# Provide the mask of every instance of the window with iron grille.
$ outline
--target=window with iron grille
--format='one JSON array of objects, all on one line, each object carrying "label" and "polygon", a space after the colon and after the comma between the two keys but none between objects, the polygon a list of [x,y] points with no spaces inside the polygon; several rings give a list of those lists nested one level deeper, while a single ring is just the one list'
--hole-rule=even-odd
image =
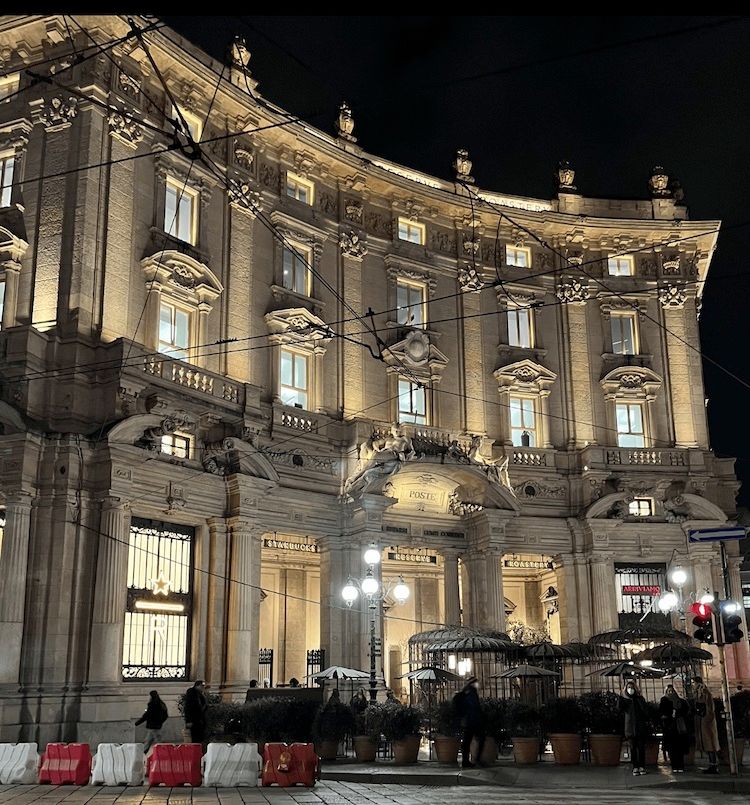
[{"label": "window with iron grille", "polygon": [[195,530],[190,527],[133,517],[131,523],[128,550],[127,590],[123,651],[122,675],[125,680],[155,679],[174,680],[186,680],[189,675],[189,657],[192,610],[193,546]]},{"label": "window with iron grille", "polygon": [[622,614],[634,613],[641,616],[647,613],[659,613],[658,600],[666,585],[666,565],[659,563],[650,564],[632,563],[615,563],[616,592],[618,612]]}]

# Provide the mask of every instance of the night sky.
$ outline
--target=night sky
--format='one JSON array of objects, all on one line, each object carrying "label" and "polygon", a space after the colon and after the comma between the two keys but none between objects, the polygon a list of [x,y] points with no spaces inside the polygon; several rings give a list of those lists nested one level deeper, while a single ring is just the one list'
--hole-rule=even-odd
[{"label": "night sky", "polygon": [[739,379],[704,361],[712,444],[717,455],[738,457],[737,473],[745,483],[738,501],[750,505],[750,430],[743,419],[750,403],[749,319],[746,310],[750,281],[745,245],[750,237],[750,211],[746,210],[750,133],[747,82],[750,71],[750,17],[289,17],[238,16],[232,17],[162,17],[171,27],[219,59],[234,36],[244,36],[252,54],[251,69],[263,97],[329,132],[342,99],[352,105],[360,145],[367,151],[446,179],[454,178],[450,166],[457,147],[468,148],[479,188],[551,199],[555,193],[554,170],[560,159],[569,159],[577,171],[576,184],[586,196],[648,198],[647,181],[652,166],[658,164],[683,184],[692,219],[722,219],[723,226],[706,285],[701,323],[704,352]]}]

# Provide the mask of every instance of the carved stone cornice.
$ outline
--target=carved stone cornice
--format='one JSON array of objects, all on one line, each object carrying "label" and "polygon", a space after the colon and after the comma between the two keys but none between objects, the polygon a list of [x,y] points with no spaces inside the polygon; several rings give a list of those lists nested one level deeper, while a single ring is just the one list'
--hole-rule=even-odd
[{"label": "carved stone cornice", "polygon": [[675,286],[670,285],[660,288],[658,294],[661,305],[665,308],[683,308],[686,302],[687,297],[683,290]]},{"label": "carved stone cornice", "polygon": [[342,255],[357,261],[361,261],[368,252],[366,244],[361,238],[359,234],[354,229],[347,232],[341,232],[339,240],[339,245]]},{"label": "carved stone cornice", "polygon": [[109,134],[126,146],[135,150],[142,141],[144,136],[144,127],[125,112],[117,110],[112,110],[108,115]]},{"label": "carved stone cornice", "polygon": [[78,100],[72,96],[66,97],[61,93],[42,100],[41,105],[36,109],[37,119],[45,128],[49,132],[60,131],[70,126],[78,111]]},{"label": "carved stone cornice", "polygon": [[589,288],[578,280],[573,278],[568,278],[559,285],[555,292],[559,300],[564,303],[577,304],[585,304],[590,297],[590,292]]},{"label": "carved stone cornice", "polygon": [[259,192],[254,190],[248,183],[236,178],[230,178],[227,185],[227,192],[230,206],[234,209],[254,219],[261,209],[261,196]]},{"label": "carved stone cornice", "polygon": [[459,269],[458,276],[458,282],[460,289],[463,293],[477,293],[481,291],[485,285],[480,272],[477,268],[471,265],[467,265]]}]

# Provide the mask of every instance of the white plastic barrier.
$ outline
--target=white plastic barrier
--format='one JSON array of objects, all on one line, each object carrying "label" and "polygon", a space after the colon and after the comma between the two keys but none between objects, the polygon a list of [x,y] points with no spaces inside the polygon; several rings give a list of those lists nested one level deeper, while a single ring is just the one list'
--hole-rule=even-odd
[{"label": "white plastic barrier", "polygon": [[16,744],[0,744],[0,784],[37,784],[39,763],[38,747],[36,743],[20,743]]},{"label": "white plastic barrier", "polygon": [[131,785],[138,786],[143,783],[144,773],[144,761],[143,744],[139,743],[114,744],[109,743],[100,743],[93,758],[92,767],[91,784],[115,786],[116,785]]},{"label": "white plastic barrier", "polygon": [[209,743],[203,761],[203,785],[214,787],[255,786],[260,784],[259,773],[262,764],[256,743],[244,743],[233,745],[218,743]]}]

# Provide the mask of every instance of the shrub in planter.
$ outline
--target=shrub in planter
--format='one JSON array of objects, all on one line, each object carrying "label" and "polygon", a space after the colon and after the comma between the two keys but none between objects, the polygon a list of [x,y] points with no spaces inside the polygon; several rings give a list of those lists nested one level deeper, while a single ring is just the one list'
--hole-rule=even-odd
[{"label": "shrub in planter", "polygon": [[348,735],[352,734],[355,726],[353,713],[350,707],[344,704],[339,699],[331,698],[317,713],[313,722],[313,734],[317,751],[321,758],[327,760],[334,760],[337,755],[338,744]]},{"label": "shrub in planter", "polygon": [[355,754],[358,760],[365,762],[374,761],[377,753],[377,748],[382,729],[382,725],[384,713],[384,705],[376,702],[370,702],[364,710],[355,714],[355,733],[353,739]]},{"label": "shrub in planter", "polygon": [[422,715],[422,711],[415,707],[388,702],[384,705],[382,725],[382,732],[388,740],[392,741],[394,749],[394,757],[396,764],[404,764],[416,762],[419,750]]},{"label": "shrub in planter", "polygon": [[544,732],[550,739],[556,763],[563,765],[573,765],[580,763],[582,717],[580,702],[576,697],[551,699],[542,706],[541,713]]},{"label": "shrub in planter", "polygon": [[[484,765],[490,765],[496,761],[498,753],[498,747],[507,736],[505,729],[506,723],[506,700],[497,698],[489,698],[481,700],[481,708],[486,732],[486,736],[481,755],[477,760]],[[471,753],[474,754],[474,748]]]},{"label": "shrub in planter", "polygon": [[461,718],[455,703],[452,698],[438,704],[431,712],[431,718],[434,735],[433,742],[437,760],[442,763],[456,763],[460,746],[460,740],[462,732]]},{"label": "shrub in planter", "polygon": [[540,742],[540,718],[539,711],[528,703],[518,700],[511,700],[506,703],[505,721],[507,730],[513,742],[513,752],[515,762],[520,765],[525,765],[537,762],[539,756]]},{"label": "shrub in planter", "polygon": [[584,727],[589,734],[589,743],[591,748],[592,760],[595,765],[610,766],[619,766],[622,743],[622,736],[624,728],[624,715],[620,708],[619,695],[609,692],[591,692],[582,695],[579,699]]}]

